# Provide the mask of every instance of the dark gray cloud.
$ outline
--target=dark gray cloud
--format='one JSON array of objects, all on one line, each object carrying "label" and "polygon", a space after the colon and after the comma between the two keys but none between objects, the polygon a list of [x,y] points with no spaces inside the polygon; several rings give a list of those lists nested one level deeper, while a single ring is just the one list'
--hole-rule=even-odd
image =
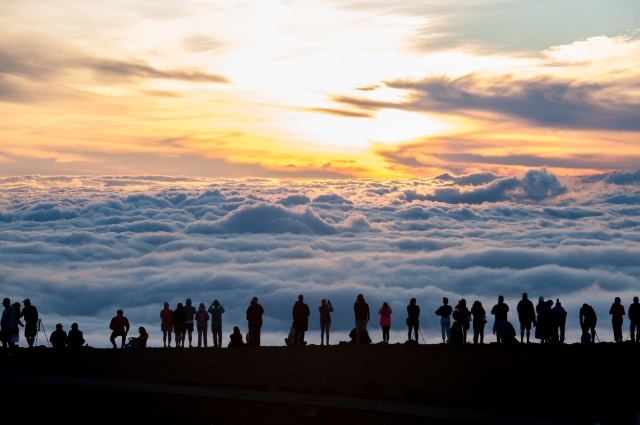
[{"label": "dark gray cloud", "polygon": [[231,83],[226,77],[210,73],[197,70],[181,69],[159,69],[150,65],[144,61],[127,61],[107,59],[87,60],[83,66],[91,69],[102,76],[113,78],[133,78],[168,79],[199,83]]},{"label": "dark gray cloud", "polygon": [[590,182],[603,181],[607,183],[619,185],[626,185],[635,184],[640,182],[640,169],[632,172],[623,172],[617,171],[610,173],[599,174],[583,178],[583,182]]},{"label": "dark gray cloud", "polygon": [[445,173],[434,177],[433,180],[440,180],[446,182],[452,182],[458,185],[462,185],[463,186],[467,185],[476,186],[485,184],[491,182],[500,178],[501,176],[494,174],[490,172],[483,172],[481,173],[471,173],[464,175],[457,176],[453,176],[448,173]]}]

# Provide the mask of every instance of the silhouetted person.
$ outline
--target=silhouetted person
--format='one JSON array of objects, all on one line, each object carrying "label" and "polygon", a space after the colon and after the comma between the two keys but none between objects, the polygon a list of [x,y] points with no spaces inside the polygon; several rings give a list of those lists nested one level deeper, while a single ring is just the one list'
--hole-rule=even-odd
[{"label": "silhouetted person", "polygon": [[522,299],[518,304],[517,309],[520,325],[521,337],[520,342],[522,343],[524,339],[524,335],[526,330],[526,338],[527,344],[530,343],[530,334],[532,323],[535,328],[536,324],[536,316],[535,309],[532,302],[528,298],[528,294],[523,292]]},{"label": "silhouetted person", "polygon": [[462,335],[462,343],[466,343],[467,337],[467,332],[470,327],[471,315],[469,310],[466,305],[466,301],[463,297],[459,302],[455,309],[458,313],[457,316],[457,320],[459,324]]},{"label": "silhouetted person", "polygon": [[504,334],[503,341],[501,341],[505,344],[518,344],[519,342],[517,339],[517,334],[514,326],[509,322],[507,322],[507,330]]},{"label": "silhouetted person", "polygon": [[595,342],[596,334],[595,328],[597,323],[597,317],[595,311],[591,305],[584,303],[579,312],[580,325],[582,329],[583,333],[590,333],[591,342]]},{"label": "silhouetted person", "polygon": [[[366,345],[371,344],[372,342],[371,338],[370,338],[367,330],[363,330],[365,331],[361,333],[361,344]],[[351,332],[349,333],[350,343],[353,344],[357,344],[357,333],[356,328],[353,328]]]},{"label": "silhouetted person", "polygon": [[307,304],[303,302],[303,295],[298,295],[298,301],[294,305],[292,312],[293,321],[293,326],[296,331],[295,340],[295,344],[302,346],[304,342],[305,338],[305,333],[308,329],[308,319],[310,315],[310,310]]},{"label": "silhouetted person", "polygon": [[192,336],[194,328],[194,320],[196,312],[196,308],[192,304],[192,299],[188,298],[184,307],[185,317],[185,323],[182,336],[182,345],[184,348],[185,337],[188,333],[189,347],[193,349],[192,342]]},{"label": "silhouetted person", "polygon": [[612,315],[612,324],[614,333],[614,337],[615,341],[619,343],[623,341],[622,329],[623,319],[624,314],[625,316],[625,311],[620,298],[616,297],[614,302],[610,310],[609,314]]},{"label": "silhouetted person", "polygon": [[25,325],[20,321],[21,311],[21,307],[20,303],[17,302],[12,305],[14,309],[15,324],[12,333],[12,345],[13,345],[19,341],[19,327]]},{"label": "silhouetted person", "polygon": [[443,305],[436,310],[435,314],[441,317],[440,321],[441,327],[442,337],[443,343],[447,343],[450,338],[450,330],[451,322],[450,317],[453,311],[452,307],[448,305],[448,298],[443,297]]},{"label": "silhouetted person", "polygon": [[124,348],[126,337],[129,330],[130,326],[128,319],[124,316],[122,310],[117,310],[117,316],[113,317],[110,323],[110,328],[112,331],[111,335],[110,340],[113,346],[113,350],[117,348],[115,341],[117,337],[122,337],[122,342],[121,346]]},{"label": "silhouetted person", "polygon": [[207,347],[208,321],[211,319],[204,303],[200,303],[198,310],[195,316],[196,323],[198,336],[198,347],[199,349],[202,345],[203,342],[206,349]]},{"label": "silhouetted person", "polygon": [[558,343],[563,344],[565,339],[565,328],[567,312],[565,310],[561,305],[560,301],[557,299],[555,307],[552,308],[553,336],[555,341],[560,342]]},{"label": "silhouetted person", "polygon": [[459,322],[460,321],[454,320],[453,324],[450,327],[450,335],[449,344],[462,344],[463,342],[463,334],[461,326]]},{"label": "silhouetted person", "polygon": [[176,344],[176,348],[184,348],[184,341],[186,314],[182,303],[178,303],[176,308],[173,312],[172,317],[172,321],[174,332]]},{"label": "silhouetted person", "polygon": [[79,330],[77,322],[71,325],[71,329],[68,333],[67,340],[67,345],[72,348],[79,348],[84,345],[85,341],[83,337],[83,333]]},{"label": "silhouetted person", "polygon": [[222,314],[225,313],[225,310],[218,300],[214,300],[208,311],[211,315],[211,329],[213,337],[214,348],[222,348]]},{"label": "silhouetted person", "polygon": [[415,336],[415,341],[418,342],[419,324],[420,311],[420,307],[416,304],[417,300],[414,298],[412,298],[409,305],[407,307],[407,311],[408,317],[406,321],[408,328],[408,340],[411,341],[412,339],[412,330]]},{"label": "silhouetted person", "polygon": [[139,327],[138,332],[139,330],[139,335],[140,336],[136,337],[129,338],[129,341],[127,345],[132,348],[146,348],[148,339],[148,334],[145,328],[143,327]]},{"label": "silhouetted person", "polygon": [[24,299],[24,308],[22,309],[21,316],[25,322],[24,334],[27,341],[29,347],[33,347],[34,342],[37,334],[38,312],[36,308],[31,304],[30,299]]},{"label": "silhouetted person", "polygon": [[252,348],[257,349],[260,345],[261,327],[263,323],[262,318],[264,311],[263,307],[258,303],[258,297],[253,297],[249,306],[246,312],[246,318],[248,322],[249,331],[250,339],[248,343]]},{"label": "silhouetted person", "polygon": [[537,323],[535,335],[536,338],[541,340],[541,344],[545,344],[550,342],[551,335],[552,329],[552,319],[551,306],[546,302],[542,296],[539,299],[538,305],[536,306],[537,318]]},{"label": "silhouetted person", "polygon": [[237,326],[233,328],[234,332],[230,335],[230,341],[228,345],[229,349],[230,348],[244,347],[245,345],[242,334]]},{"label": "silhouetted person", "polygon": [[628,310],[628,315],[630,322],[630,333],[631,341],[640,342],[640,306],[639,299],[637,296],[633,298],[633,304],[631,304]]},{"label": "silhouetted person", "polygon": [[486,312],[482,305],[480,301],[475,301],[472,306],[471,313],[473,317],[474,344],[478,344],[478,339],[480,340],[480,344],[484,344],[484,329],[487,322],[486,317]]},{"label": "silhouetted person", "polygon": [[293,325],[293,323],[289,331],[288,338],[287,336],[284,340],[286,345],[289,346],[295,346],[295,341],[296,331]]},{"label": "silhouetted person", "polygon": [[0,321],[0,340],[2,341],[3,347],[5,351],[4,355],[12,355],[10,350],[12,346],[12,335],[13,329],[15,325],[15,311],[13,307],[10,302],[10,298],[4,298],[3,303],[3,307],[4,307]]},{"label": "silhouetted person", "polygon": [[383,343],[388,346],[389,338],[389,334],[391,323],[391,315],[393,312],[391,308],[386,301],[384,302],[378,313],[380,316],[380,326],[382,327],[383,339]]},{"label": "silhouetted person", "polygon": [[508,322],[507,320],[509,308],[507,304],[504,302],[504,298],[501,294],[498,298],[498,303],[491,309],[491,314],[495,316],[493,331],[497,338],[497,342],[499,343],[503,342],[503,338],[504,338],[508,329]]},{"label": "silhouetted person", "polygon": [[370,311],[369,307],[364,298],[362,294],[359,294],[355,303],[354,304],[354,308],[356,331],[356,344],[360,344],[362,341],[362,337],[363,333],[367,331],[367,324],[370,318]]},{"label": "silhouetted person", "polygon": [[68,341],[68,337],[67,333],[63,329],[62,324],[56,324],[56,330],[51,333],[49,340],[50,343],[53,348],[62,348],[67,346]]},{"label": "silhouetted person", "polygon": [[[173,331],[173,310],[171,310],[168,302],[164,302],[164,309],[160,311],[161,325],[161,330],[163,333],[163,343],[165,348],[171,346],[172,335]],[[167,343],[167,338],[168,340],[168,346]]]},{"label": "silhouetted person", "polygon": [[326,342],[329,346],[329,335],[331,324],[331,314],[334,310],[331,304],[330,300],[322,299],[319,308],[320,319],[321,337],[321,345],[324,345],[324,338],[326,332]]}]

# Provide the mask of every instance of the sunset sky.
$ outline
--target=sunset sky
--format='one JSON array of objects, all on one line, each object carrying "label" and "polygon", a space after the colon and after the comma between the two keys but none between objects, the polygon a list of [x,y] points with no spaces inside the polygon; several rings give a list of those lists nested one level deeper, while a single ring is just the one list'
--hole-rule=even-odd
[{"label": "sunset sky", "polygon": [[443,1],[439,0],[290,0],[207,0],[122,1],[34,0],[0,2],[0,176],[36,174],[186,175],[212,177],[340,178],[345,177],[408,178],[487,171],[509,175],[544,167],[558,175],[586,175],[614,170],[629,171],[640,168],[640,3],[636,0]]}]

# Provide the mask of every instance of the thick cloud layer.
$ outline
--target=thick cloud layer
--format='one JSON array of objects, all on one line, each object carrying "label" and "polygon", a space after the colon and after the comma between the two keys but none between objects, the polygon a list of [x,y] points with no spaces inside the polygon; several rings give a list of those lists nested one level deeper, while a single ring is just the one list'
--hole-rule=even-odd
[{"label": "thick cloud layer", "polygon": [[30,297],[41,312],[48,330],[60,321],[67,330],[72,322],[78,322],[95,346],[108,346],[108,319],[122,307],[134,326],[144,325],[151,331],[153,345],[158,343],[159,311],[166,300],[174,306],[189,297],[197,303],[219,299],[227,310],[224,317],[225,335],[235,324],[246,330],[244,312],[251,296],[258,296],[266,311],[264,330],[267,343],[278,344],[291,323],[291,308],[298,294],[303,293],[312,310],[309,341],[319,341],[317,307],[321,298],[330,298],[336,308],[332,330],[337,342],[352,326],[352,303],[358,293],[364,294],[374,313],[370,326],[378,341],[377,308],[387,300],[395,310],[392,328],[398,341],[403,339],[405,307],[411,297],[416,297],[424,313],[421,322],[426,339],[438,341],[438,322],[434,312],[441,298],[479,300],[489,309],[501,293],[512,307],[510,318],[516,322],[515,306],[523,291],[533,297],[560,298],[569,312],[569,340],[578,340],[577,312],[583,301],[594,305],[599,315],[602,339],[610,338],[608,308],[614,296],[621,296],[627,305],[639,289],[640,208],[634,200],[640,195],[631,178],[623,186],[615,180],[599,179],[588,180],[560,178],[543,170],[532,170],[522,176],[468,175],[406,181],[346,180],[297,182],[260,179],[224,180],[112,176],[98,177],[23,177],[0,179],[0,289],[14,301]]}]

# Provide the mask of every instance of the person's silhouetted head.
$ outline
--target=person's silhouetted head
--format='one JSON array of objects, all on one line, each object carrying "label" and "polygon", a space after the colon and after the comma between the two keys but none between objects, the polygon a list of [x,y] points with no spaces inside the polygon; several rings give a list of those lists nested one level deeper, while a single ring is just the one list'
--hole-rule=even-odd
[{"label": "person's silhouetted head", "polygon": [[321,305],[324,306],[327,304],[327,301],[324,297],[321,301]]},{"label": "person's silhouetted head", "polygon": [[522,296],[523,299],[528,299],[528,295],[527,293],[523,293]]},{"label": "person's silhouetted head", "polygon": [[56,329],[58,330],[62,330],[63,328],[62,324],[58,323],[57,325],[56,323]]},{"label": "person's silhouetted head", "polygon": [[382,312],[383,316],[384,314],[385,316],[389,309],[389,306],[387,302],[384,302],[382,306]]},{"label": "person's silhouetted head", "polygon": [[218,300],[214,300],[213,303],[214,306],[219,306],[220,304]]},{"label": "person's silhouetted head", "polygon": [[459,301],[459,305],[462,307],[466,307],[466,301],[464,298]]},{"label": "person's silhouetted head", "polygon": [[143,335],[148,335],[148,334],[145,328],[143,327],[139,327],[139,329],[138,329],[140,334]]},{"label": "person's silhouetted head", "polygon": [[634,303],[638,304],[637,303],[639,302],[639,298],[637,296],[633,298]]},{"label": "person's silhouetted head", "polygon": [[621,301],[620,297],[616,297],[614,302],[616,303],[614,304],[620,304],[621,302]]},{"label": "person's silhouetted head", "polygon": [[548,300],[546,303],[550,306],[553,306],[553,302],[552,300]]},{"label": "person's silhouetted head", "polygon": [[77,323],[73,323],[71,326],[71,329],[74,330],[78,330],[78,325]]},{"label": "person's silhouetted head", "polygon": [[30,306],[31,304],[31,303],[30,299],[26,298],[28,299],[23,300],[24,305],[26,306]]},{"label": "person's silhouetted head", "polygon": [[555,306],[561,306],[561,301],[560,303],[559,299],[557,299],[555,304],[557,305]]},{"label": "person's silhouetted head", "polygon": [[189,298],[186,299],[186,304],[187,306],[191,306],[192,304],[192,300]]},{"label": "person's silhouetted head", "polygon": [[410,301],[410,305],[415,305],[417,301],[416,298],[412,298]]},{"label": "person's silhouetted head", "polygon": [[501,294],[498,298],[498,302],[501,303],[505,302],[504,301],[504,298]]},{"label": "person's silhouetted head", "polygon": [[170,308],[170,306],[169,302],[164,302],[164,309],[166,310]]},{"label": "person's silhouetted head", "polygon": [[447,297],[443,297],[443,304],[446,305],[447,305],[449,301]]},{"label": "person's silhouetted head", "polygon": [[7,307],[10,306],[10,299],[8,298],[4,298],[3,301],[3,306]]},{"label": "person's silhouetted head", "polygon": [[583,307],[589,307],[589,306],[586,302],[585,304],[584,302]]},{"label": "person's silhouetted head", "polygon": [[364,302],[364,298],[362,294],[358,294],[357,299],[357,301],[362,302]]},{"label": "person's silhouetted head", "polygon": [[544,298],[545,297],[541,296],[539,298],[539,303],[543,303],[544,302]]},{"label": "person's silhouetted head", "polygon": [[298,298],[299,301],[302,302],[304,298],[303,295],[299,295]]},{"label": "person's silhouetted head", "polygon": [[480,301],[476,300],[476,302],[475,300],[472,306],[472,308],[478,308],[482,307],[482,305]]},{"label": "person's silhouetted head", "polygon": [[123,310],[119,309],[118,311],[117,309],[117,315],[123,315]]},{"label": "person's silhouetted head", "polygon": [[183,309],[183,305],[182,303],[178,303],[176,309],[177,310],[181,310]]},{"label": "person's silhouetted head", "polygon": [[238,326],[235,326],[233,329],[233,333],[236,334],[240,334],[240,330]]},{"label": "person's silhouetted head", "polygon": [[258,304],[258,297],[253,297],[251,301],[251,304]]}]

